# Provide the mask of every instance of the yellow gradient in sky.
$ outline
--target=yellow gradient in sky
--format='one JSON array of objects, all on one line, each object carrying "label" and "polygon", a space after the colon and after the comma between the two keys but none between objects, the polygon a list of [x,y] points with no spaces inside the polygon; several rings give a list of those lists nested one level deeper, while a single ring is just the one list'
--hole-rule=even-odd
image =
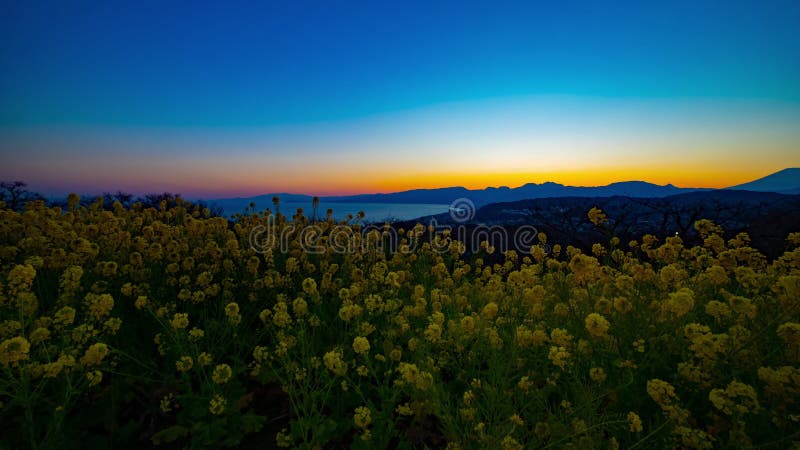
[{"label": "yellow gradient in sky", "polygon": [[50,129],[47,134],[35,129],[3,133],[4,155],[0,179],[22,179],[38,191],[93,193],[120,190],[137,193],[168,191],[207,198],[256,195],[281,192],[323,195],[393,192],[410,189],[458,186],[476,189],[492,186],[516,187],[528,183],[556,182],[567,185],[594,186],[632,180],[686,187],[721,188],[747,182],[788,167],[800,167],[800,104],[775,102],[687,99],[635,100],[537,97],[526,99],[500,99],[440,105],[336,122],[232,129],[76,128]]}]

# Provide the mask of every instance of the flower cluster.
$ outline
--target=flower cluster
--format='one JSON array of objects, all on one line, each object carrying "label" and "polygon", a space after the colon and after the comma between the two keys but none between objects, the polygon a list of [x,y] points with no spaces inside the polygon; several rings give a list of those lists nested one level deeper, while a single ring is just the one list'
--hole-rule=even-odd
[{"label": "flower cluster", "polygon": [[[530,256],[496,249],[486,241],[476,253],[467,255],[452,235],[419,225],[398,232],[397,254],[377,245],[390,239],[386,232],[327,217],[308,226],[308,218],[266,211],[221,218],[177,198],[156,207],[105,205],[99,200],[82,206],[75,195],[66,210],[31,201],[23,213],[0,209],[0,417],[23,425],[9,428],[0,439],[1,448],[53,448],[64,430],[125,430],[126,436],[145,436],[138,448],[164,443],[177,447],[216,448],[238,446],[247,434],[289,448],[384,448],[388,447],[505,448],[650,448],[663,445],[680,448],[790,446],[800,418],[800,234],[789,236],[786,253],[770,262],[750,245],[746,233],[730,237],[711,221],[697,221],[694,246],[677,237],[644,236],[626,246],[613,236],[584,250],[554,241],[551,254],[536,246]],[[255,243],[252,230],[270,225],[284,242],[266,237]],[[606,230],[613,219],[594,207],[589,221]],[[310,242],[322,248],[364,248],[364,252],[303,252]],[[539,235],[542,245],[554,239]]]}]

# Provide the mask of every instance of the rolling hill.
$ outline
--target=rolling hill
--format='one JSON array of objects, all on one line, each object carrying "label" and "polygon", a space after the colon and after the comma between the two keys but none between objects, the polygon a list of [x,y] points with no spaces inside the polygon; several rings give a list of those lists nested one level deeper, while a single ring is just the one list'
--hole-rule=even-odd
[{"label": "rolling hill", "polygon": [[800,194],[800,168],[787,168],[782,170],[750,182],[727,188],[731,189],[764,192],[774,192],[783,193]]}]

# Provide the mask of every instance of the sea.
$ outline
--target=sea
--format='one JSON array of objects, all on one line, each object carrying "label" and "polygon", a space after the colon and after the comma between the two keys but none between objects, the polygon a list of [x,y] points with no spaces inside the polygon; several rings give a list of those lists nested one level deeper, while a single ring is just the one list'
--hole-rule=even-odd
[{"label": "sea", "polygon": [[[411,220],[417,218],[445,213],[449,211],[449,205],[445,204],[378,203],[365,203],[331,202],[320,201],[316,211],[317,218],[324,218],[328,209],[332,209],[334,219],[339,220],[345,220],[351,215],[354,219],[360,211],[364,213],[363,222],[371,223],[380,222],[378,223]],[[292,216],[297,212],[298,208],[302,208],[304,215],[310,218],[313,214],[312,202],[281,202],[279,206],[281,213],[287,216]],[[226,204],[221,206],[224,210],[224,215],[228,217],[244,210],[248,205],[236,205]],[[256,205],[256,210],[263,210],[268,208],[275,213],[275,206],[271,204]]]}]

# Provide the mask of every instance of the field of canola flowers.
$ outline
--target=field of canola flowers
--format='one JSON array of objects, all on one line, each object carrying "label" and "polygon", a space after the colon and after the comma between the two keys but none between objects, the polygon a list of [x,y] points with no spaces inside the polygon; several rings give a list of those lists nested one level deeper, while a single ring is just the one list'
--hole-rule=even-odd
[{"label": "field of canola flowers", "polygon": [[[489,245],[466,258],[463,245],[442,234],[432,239],[424,226],[401,231],[400,251],[367,246],[367,251],[306,253],[294,235],[286,252],[251,249],[250,230],[267,221],[267,212],[234,217],[232,223],[182,201],[154,208],[103,205],[101,200],[82,207],[74,194],[64,210],[32,201],[21,214],[0,206],[0,448],[364,448],[524,449],[531,448],[797,448],[800,432],[800,232],[788,236],[785,255],[771,262],[750,247],[746,234],[730,237],[708,220],[695,223],[703,245],[687,247],[679,237],[623,243],[611,236],[586,255],[574,248],[533,246],[529,256],[510,251],[498,256]],[[352,245],[381,242],[380,231],[361,235],[353,224]],[[588,211],[591,222],[602,229],[608,219],[600,210]],[[323,244],[334,220],[318,221]],[[287,226],[287,218],[277,214],[276,225]],[[297,214],[295,226],[308,220]]]}]

